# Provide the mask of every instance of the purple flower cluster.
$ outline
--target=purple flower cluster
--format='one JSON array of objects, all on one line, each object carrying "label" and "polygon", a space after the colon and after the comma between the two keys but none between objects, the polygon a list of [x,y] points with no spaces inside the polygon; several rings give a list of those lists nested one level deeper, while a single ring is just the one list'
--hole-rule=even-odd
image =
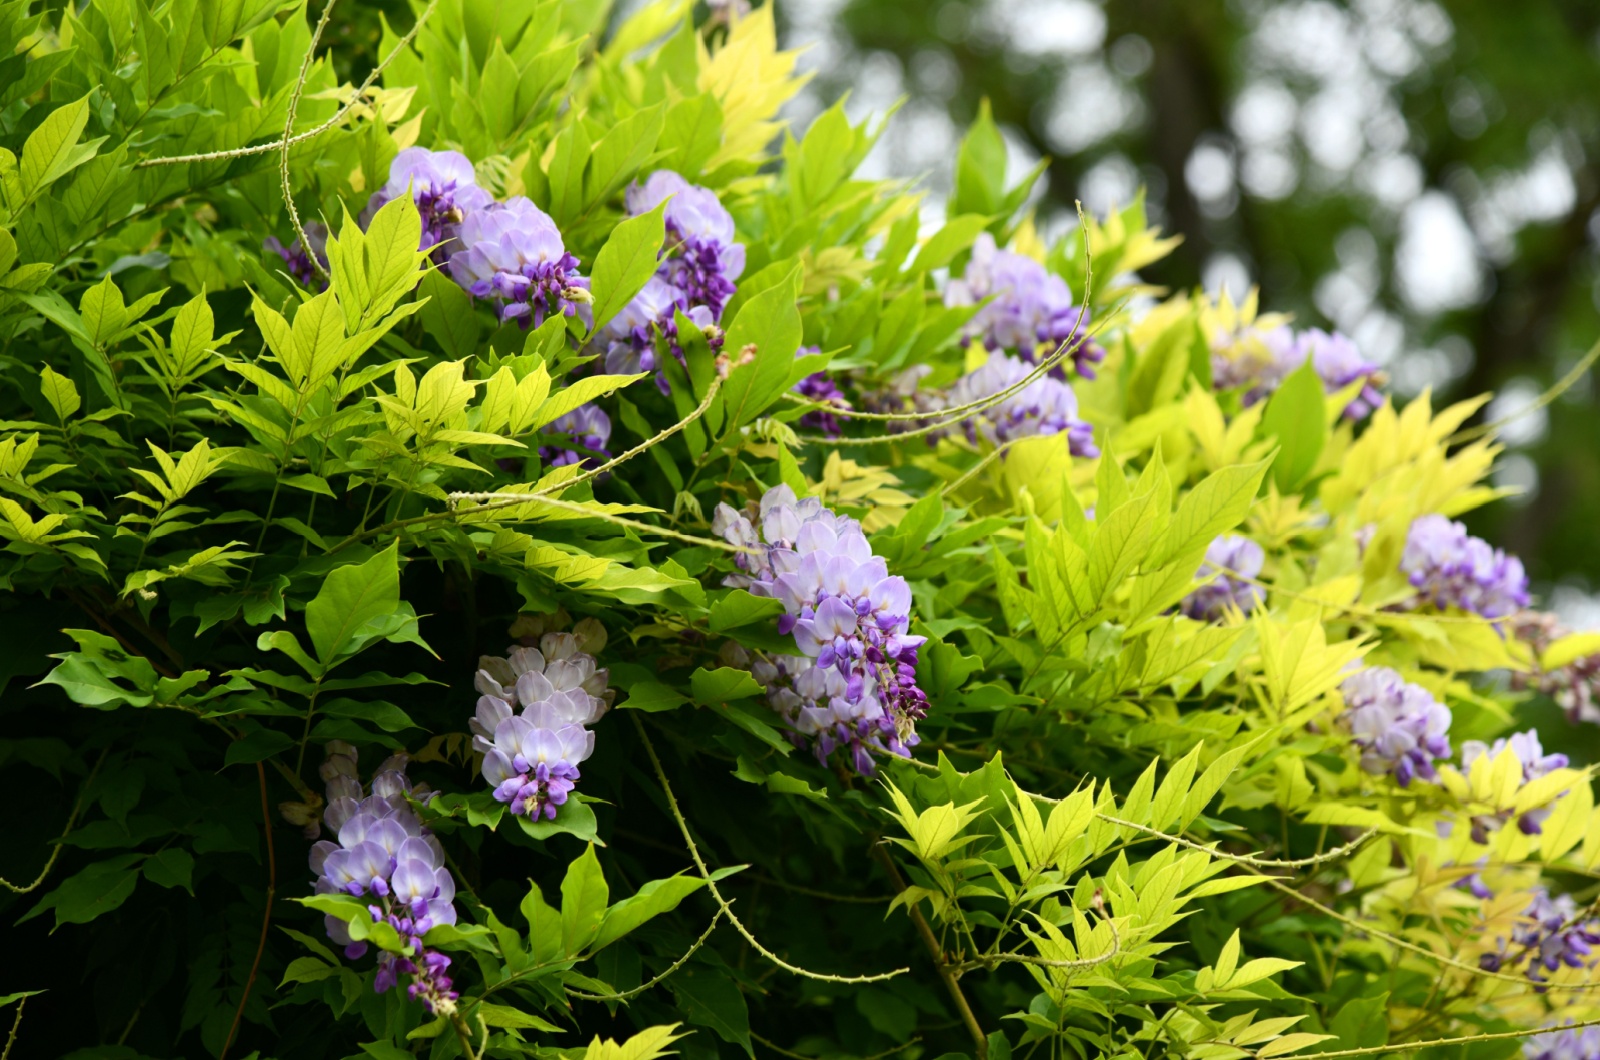
[{"label": "purple flower cluster", "polygon": [[[1463,741],[1461,752],[1463,772],[1467,771],[1479,756],[1487,755],[1491,761],[1509,747],[1522,763],[1522,781],[1524,785],[1555,770],[1567,767],[1570,759],[1563,753],[1545,754],[1536,729],[1531,730],[1495,740],[1492,745],[1476,740]],[[1480,814],[1472,818],[1472,838],[1476,843],[1487,843],[1489,833],[1502,827],[1512,817],[1512,811],[1508,809],[1494,814]],[[1534,835],[1542,832],[1542,824],[1551,812],[1551,807],[1541,807],[1519,815],[1518,827],[1524,834]]]},{"label": "purple flower cluster", "polygon": [[[1052,355],[1065,343],[1071,342],[1070,353],[1076,372],[1086,378],[1095,378],[1094,365],[1104,359],[1105,351],[1087,338],[1088,315],[1076,305],[1066,282],[1029,256],[997,248],[994,237],[985,231],[976,239],[963,278],[950,280],[944,295],[946,306],[969,306],[991,299],[979,309],[969,324],[969,336],[981,338],[988,350],[1012,350],[1032,364]],[[1050,374],[1065,378],[1058,365]]]},{"label": "purple flower cluster", "polygon": [[[975,443],[980,437],[993,445],[1026,436],[1064,434],[1071,455],[1095,457],[1100,451],[1093,441],[1092,427],[1078,416],[1077,397],[1068,383],[1042,374],[1002,400],[970,415],[961,423],[966,436]],[[948,409],[981,401],[1016,386],[1038,369],[1004,352],[992,352],[984,365],[962,377],[943,394],[938,404]]]},{"label": "purple flower cluster", "polygon": [[577,766],[593,753],[595,734],[588,728],[608,710],[615,692],[607,688],[609,671],[597,668],[594,656],[605,644],[605,632],[593,619],[584,619],[571,633],[545,632],[536,647],[513,647],[506,657],[482,656],[474,685],[480,693],[475,716],[469,722],[475,750],[484,755],[481,774],[494,789],[494,797],[516,815],[553,819],[581,777]]},{"label": "purple flower cluster", "polygon": [[1379,366],[1364,359],[1352,340],[1346,336],[1313,328],[1297,332],[1284,325],[1267,331],[1250,328],[1241,333],[1225,335],[1213,344],[1212,362],[1213,384],[1216,390],[1244,389],[1243,402],[1248,407],[1273,393],[1286,377],[1306,363],[1308,357],[1326,392],[1332,394],[1361,379],[1363,385],[1341,414],[1352,422],[1364,419],[1383,403],[1384,395],[1379,388],[1386,379]]},{"label": "purple flower cluster", "polygon": [[741,513],[725,504],[719,505],[711,528],[731,543],[750,550],[735,559],[740,572],[729,576],[724,584],[746,588],[754,595],[779,599],[786,608],[777,625],[781,633],[793,632],[800,655],[748,661],[752,674],[769,689],[768,702],[790,725],[790,738],[799,747],[811,746],[820,762],[844,748],[857,773],[874,773],[874,753],[908,757],[918,742],[914,723],[926,715],[927,698],[916,683],[917,653],[925,638],[908,634],[911,591],[905,579],[889,575],[883,558],[874,556],[858,522],[829,511],[815,498],[798,499],[788,486],[776,486],[765,494],[758,507]]},{"label": "purple flower cluster", "polygon": [[1431,781],[1438,779],[1433,760],[1450,756],[1451,750],[1447,735],[1452,719],[1450,710],[1419,685],[1406,682],[1398,672],[1385,666],[1363,669],[1345,680],[1340,687],[1347,707],[1340,720],[1349,729],[1353,743],[1361,750],[1361,766],[1371,774],[1392,773],[1402,786],[1408,786],[1415,776]]},{"label": "purple flower cluster", "polygon": [[[630,217],[646,213],[667,201],[664,215],[666,235],[655,276],[601,332],[599,339],[604,345],[606,371],[616,373],[657,370],[656,339],[658,334],[681,363],[684,355],[677,342],[675,312],[680,311],[705,333],[714,352],[720,348],[722,337],[718,325],[747,260],[744,245],[735,241],[735,221],[711,190],[689,183],[676,172],[658,169],[641,184],[635,183],[625,192],[625,206]],[[658,374],[658,386],[667,390],[665,376]]]},{"label": "purple flower cluster", "polygon": [[1523,922],[1513,929],[1510,945],[1501,938],[1499,952],[1484,954],[1480,959],[1480,967],[1496,973],[1508,964],[1514,966],[1527,958],[1526,976],[1536,983],[1544,983],[1548,974],[1562,967],[1581,968],[1594,965],[1593,948],[1600,941],[1600,921],[1582,917],[1577,905],[1570,895],[1551,896],[1544,888],[1537,888],[1532,902],[1522,914]]},{"label": "purple flower cluster", "polygon": [[[1565,710],[1570,721],[1600,723],[1600,653],[1578,658],[1564,666],[1551,670],[1538,668],[1532,673],[1512,672],[1512,683],[1514,688],[1535,690],[1549,697]],[[1553,643],[1570,633],[1553,614],[1526,610],[1512,620],[1513,636],[1531,646],[1536,662]]]},{"label": "purple flower cluster", "polygon": [[1600,1025],[1580,1028],[1566,1028],[1553,1030],[1530,1037],[1523,1046],[1523,1060],[1600,1060]]},{"label": "purple flower cluster", "polygon": [[540,446],[540,458],[552,467],[588,463],[595,456],[610,457],[608,445],[612,427],[609,416],[593,402],[586,403],[556,419],[542,429],[542,433],[566,436],[585,452],[581,452],[558,445]]},{"label": "purple flower cluster", "polygon": [[477,185],[474,168],[467,156],[455,151],[432,151],[418,146],[399,151],[391,163],[387,182],[371,196],[359,221],[364,229],[379,209],[390,201],[410,193],[421,215],[422,231],[419,249],[433,248],[432,257],[436,264],[444,265],[460,247],[457,239],[465,218],[492,205],[492,195]]},{"label": "purple flower cluster", "polygon": [[[322,839],[313,846],[308,864],[318,874],[314,890],[319,894],[344,894],[372,899],[368,912],[374,922],[387,922],[410,948],[407,954],[380,953],[374,990],[382,993],[397,984],[401,975],[411,976],[408,994],[434,1012],[452,1010],[456,996],[447,973],[451,958],[422,946],[422,937],[434,926],[456,924],[455,887],[438,840],[419,822],[407,799],[423,799],[432,794],[406,777],[407,756],[398,753],[382,762],[371,780],[370,793],[364,792],[357,768],[357,750],[346,742],[330,741],[320,773],[326,784],[327,805],[322,822],[337,835],[337,842]],[[353,940],[346,922],[330,914],[324,919],[327,933],[352,960],[365,954],[367,943]]]},{"label": "purple flower cluster", "polygon": [[459,240],[463,248],[449,256],[450,275],[474,296],[498,302],[501,321],[515,319],[525,325],[540,326],[547,316],[557,313],[572,316],[591,302],[587,279],[578,275],[578,260],[566,251],[562,237],[554,221],[530,200],[519,196],[469,214],[460,226]]},{"label": "purple flower cluster", "polygon": [[706,306],[714,320],[720,320],[723,308],[736,290],[735,282],[743,272],[746,256],[744,245],[735,241],[735,223],[713,191],[690,183],[672,170],[657,170],[642,184],[632,184],[625,194],[625,207],[630,216],[642,215],[667,200],[665,215],[666,241],[658,274],[682,294],[689,305]]},{"label": "purple flower cluster", "polygon": [[282,258],[289,273],[301,286],[308,288],[325,289],[328,282],[320,277],[313,263],[313,258],[325,271],[328,266],[326,247],[328,236],[327,226],[318,221],[308,221],[303,227],[305,242],[296,238],[292,245],[286,247],[277,237],[268,237],[263,244],[264,249],[277,254]]},{"label": "purple flower cluster", "polygon": [[1245,537],[1231,534],[1217,537],[1208,547],[1205,558],[1197,573],[1197,578],[1216,577],[1185,597],[1180,606],[1183,614],[1199,621],[1214,621],[1224,616],[1231,606],[1247,613],[1259,606],[1265,594],[1260,587],[1247,580],[1258,577],[1263,567],[1264,553],[1260,545]]},{"label": "purple flower cluster", "polygon": [[1440,609],[1454,607],[1492,619],[1502,618],[1528,605],[1529,599],[1526,574],[1520,560],[1470,535],[1462,524],[1435,513],[1417,518],[1410,527],[1399,567],[1423,600]]}]

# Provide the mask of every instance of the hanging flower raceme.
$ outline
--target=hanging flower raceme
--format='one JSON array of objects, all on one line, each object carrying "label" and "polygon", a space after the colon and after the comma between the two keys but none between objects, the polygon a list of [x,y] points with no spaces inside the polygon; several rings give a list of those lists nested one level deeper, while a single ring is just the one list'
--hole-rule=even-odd
[{"label": "hanging flower raceme", "polygon": [[527,198],[519,196],[468,214],[459,229],[460,248],[449,257],[450,275],[473,295],[499,304],[501,321],[516,319],[524,326],[540,326],[548,316],[559,313],[570,317],[581,312],[586,319],[591,298],[587,278],[578,275],[578,259],[566,251],[560,232],[552,219]]},{"label": "hanging flower raceme", "polygon": [[[945,292],[946,306],[970,306],[992,299],[980,308],[969,323],[969,337],[980,338],[987,350],[1011,350],[1035,365],[1070,342],[1069,355],[1079,376],[1095,378],[1093,366],[1103,360],[1106,352],[1088,338],[1088,314],[1077,306],[1065,281],[1032,257],[998,248],[992,235],[984,231],[975,241],[963,278],[950,280]],[[1057,364],[1050,374],[1065,379],[1065,371]]]},{"label": "hanging flower raceme", "polygon": [[[1499,738],[1492,745],[1476,740],[1464,741],[1461,748],[1462,772],[1467,774],[1476,758],[1486,755],[1491,762],[1509,748],[1521,763],[1522,786],[1555,770],[1567,767],[1570,759],[1563,753],[1544,754],[1537,730],[1531,729],[1525,732],[1512,734],[1509,738]],[[1472,838],[1476,843],[1487,843],[1489,833],[1503,827],[1513,815],[1513,810],[1505,809],[1495,813],[1474,815],[1472,819]],[[1543,822],[1552,811],[1548,805],[1517,815],[1518,827],[1525,835],[1541,834]]]},{"label": "hanging flower raceme", "polygon": [[790,738],[798,747],[810,746],[821,762],[837,750],[844,750],[858,773],[872,774],[874,753],[908,757],[918,741],[914,723],[926,715],[927,698],[916,683],[917,653],[925,638],[908,634],[911,591],[903,578],[888,575],[884,559],[875,556],[857,521],[828,511],[815,497],[798,500],[788,485],[769,489],[757,508],[742,512],[720,504],[711,527],[728,541],[749,550],[737,558],[738,571],[723,582],[784,603],[786,613],[777,620],[780,633],[793,632],[800,655],[752,660],[738,648],[731,649],[768,689],[768,702],[790,725]]},{"label": "hanging flower raceme", "polygon": [[1437,781],[1434,761],[1451,755],[1448,734],[1452,718],[1451,711],[1420,686],[1405,681],[1399,673],[1385,666],[1363,669],[1345,680],[1340,687],[1347,707],[1340,718],[1361,754],[1361,767],[1371,774],[1392,773],[1402,786],[1408,786],[1414,777]]},{"label": "hanging flower raceme", "polygon": [[1544,887],[1534,890],[1534,898],[1513,930],[1511,940],[1500,939],[1499,951],[1480,956],[1480,967],[1490,971],[1500,971],[1503,967],[1519,965],[1526,960],[1526,977],[1537,983],[1545,982],[1548,974],[1562,967],[1582,968],[1594,965],[1594,946],[1600,942],[1600,921],[1581,916],[1579,908],[1570,895],[1551,896]]},{"label": "hanging flower raceme", "polygon": [[688,306],[702,306],[709,310],[712,321],[720,321],[723,309],[736,290],[735,282],[743,272],[746,257],[744,245],[735,241],[735,222],[713,191],[690,183],[673,170],[657,170],[642,183],[632,184],[625,193],[625,208],[631,217],[649,212],[666,200],[664,215],[666,238],[657,275],[682,294]]},{"label": "hanging flower raceme", "polygon": [[1570,721],[1600,723],[1600,653],[1582,656],[1562,666],[1546,670],[1540,662],[1551,645],[1571,632],[1560,624],[1554,614],[1524,610],[1512,620],[1513,635],[1532,649],[1536,666],[1532,673],[1513,671],[1511,677],[1513,688],[1534,690],[1549,697],[1565,710]]},{"label": "hanging flower raceme", "polygon": [[304,242],[297,237],[290,246],[285,246],[277,237],[268,237],[263,244],[263,248],[282,257],[289,274],[303,287],[321,290],[326,288],[328,282],[320,276],[313,263],[313,258],[325,272],[328,267],[326,248],[328,233],[327,227],[319,221],[308,221],[303,227],[305,238]]},{"label": "hanging flower raceme", "polygon": [[[410,948],[408,954],[380,953],[374,989],[381,993],[398,984],[401,975],[410,976],[409,996],[424,1003],[430,1012],[452,1012],[456,996],[447,973],[451,958],[423,946],[422,937],[434,926],[456,924],[455,887],[438,840],[419,822],[407,799],[424,800],[433,793],[406,778],[407,756],[398,753],[380,764],[367,791],[360,782],[355,747],[341,741],[330,742],[320,772],[326,784],[327,806],[322,821],[337,835],[337,841],[321,840],[313,846],[309,861],[318,894],[343,894],[370,899],[368,911],[374,922],[387,922]],[[352,960],[366,953],[367,943],[352,939],[346,921],[330,914],[324,919],[327,933]]]},{"label": "hanging flower raceme", "polygon": [[475,750],[484,755],[482,775],[494,789],[494,799],[508,804],[512,814],[553,819],[580,779],[579,765],[593,753],[595,734],[588,728],[606,712],[616,695],[607,687],[609,671],[597,668],[594,654],[603,648],[606,638],[603,628],[594,619],[584,619],[570,633],[548,632],[538,639],[539,646],[514,646],[505,657],[483,656],[474,683],[480,694],[475,715],[469,722]]},{"label": "hanging flower raceme", "polygon": [[1440,609],[1454,607],[1492,619],[1504,617],[1528,605],[1529,599],[1526,574],[1520,560],[1469,534],[1462,524],[1435,513],[1417,518],[1410,527],[1399,567],[1418,592],[1420,599]]},{"label": "hanging flower raceme", "polygon": [[1600,1025],[1580,1028],[1564,1028],[1532,1036],[1523,1045],[1523,1060],[1600,1060]]},{"label": "hanging flower raceme", "polygon": [[366,228],[377,211],[388,202],[410,193],[421,215],[422,231],[419,249],[433,248],[432,260],[442,267],[461,246],[457,239],[464,220],[476,212],[490,207],[494,203],[490,193],[477,185],[475,171],[469,159],[458,151],[432,151],[418,146],[399,151],[390,165],[388,180],[369,200],[360,217],[361,227]]},{"label": "hanging flower raceme", "polygon": [[612,427],[609,416],[594,403],[585,403],[542,428],[542,433],[566,436],[585,451],[581,452],[561,445],[546,445],[539,448],[540,457],[552,467],[591,463],[595,457],[610,457],[608,445]]},{"label": "hanging flower raceme", "polygon": [[1214,621],[1224,616],[1231,606],[1248,614],[1259,606],[1264,596],[1263,590],[1249,580],[1260,576],[1265,557],[1261,546],[1248,538],[1231,534],[1217,537],[1208,547],[1205,558],[1197,573],[1197,578],[1216,577],[1185,597],[1181,604],[1182,613],[1191,618],[1202,621]]},{"label": "hanging flower raceme", "polygon": [[[961,424],[966,436],[975,443],[981,438],[991,444],[1001,444],[1020,437],[1064,434],[1071,455],[1092,457],[1099,454],[1090,425],[1079,418],[1077,398],[1069,383],[1042,374],[994,404],[971,413]],[[1019,385],[1038,369],[1004,352],[993,352],[983,366],[961,378],[943,394],[938,404],[945,408],[955,408],[982,401]]]}]

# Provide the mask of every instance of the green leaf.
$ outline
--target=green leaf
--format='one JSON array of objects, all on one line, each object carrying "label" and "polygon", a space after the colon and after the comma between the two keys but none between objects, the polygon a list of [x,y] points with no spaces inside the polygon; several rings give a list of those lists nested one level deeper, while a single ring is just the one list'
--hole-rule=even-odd
[{"label": "green leaf", "polygon": [[135,890],[139,873],[137,867],[144,855],[129,854],[91,865],[65,881],[46,899],[54,907],[56,927],[68,923],[87,923],[121,906]]},{"label": "green leaf", "polygon": [[260,728],[229,744],[224,760],[224,765],[247,764],[262,761],[295,745],[295,740],[285,733],[272,729]]},{"label": "green leaf", "polygon": [[958,151],[953,192],[947,209],[950,216],[965,214],[997,215],[1005,199],[1004,186],[1008,157],[1004,140],[992,118],[989,99],[980,100],[979,114],[963,139]]},{"label": "green leaf", "polygon": [[630,686],[627,691],[627,698],[618,704],[619,708],[640,710],[651,712],[670,710],[688,702],[687,698],[663,683],[654,681],[641,681]]},{"label": "green leaf", "polygon": [[528,430],[536,430],[589,402],[642,379],[650,373],[619,375],[598,375],[581,378],[544,401],[528,425]]},{"label": "green leaf", "polygon": [[910,271],[914,273],[926,272],[946,266],[961,252],[967,249],[988,224],[990,217],[969,214],[953,218],[923,244],[912,263]]},{"label": "green leaf", "polygon": [[1160,566],[1192,549],[1203,548],[1219,535],[1229,532],[1243,521],[1266,473],[1268,463],[1262,462],[1224,467],[1209,475],[1182,498],[1172,519],[1165,537],[1152,558],[1153,565]]},{"label": "green leaf", "polygon": [[691,674],[690,685],[694,699],[703,705],[718,706],[730,700],[736,700],[762,694],[765,690],[747,671],[724,667],[709,671],[699,667]]},{"label": "green leaf", "polygon": [[1310,473],[1322,451],[1327,435],[1324,416],[1325,396],[1323,386],[1309,357],[1301,368],[1290,374],[1268,401],[1257,434],[1263,438],[1276,438],[1280,448],[1272,466],[1273,479],[1281,491],[1287,493],[1296,489]]},{"label": "green leaf", "polygon": [[89,116],[89,95],[57,108],[30,134],[24,145],[18,173],[24,193],[30,199],[67,172],[92,158],[104,137],[79,146],[77,142],[85,127]]},{"label": "green leaf", "polygon": [[182,887],[193,896],[192,877],[195,859],[187,850],[172,847],[152,855],[143,865],[144,876],[152,882],[166,888]]},{"label": "green leaf", "polygon": [[[475,1020],[480,1016],[486,1025],[493,1027],[537,1030],[548,1033],[559,1033],[562,1028],[531,1014],[526,1013],[511,1007],[484,1002],[469,1010],[468,1019]],[[407,1053],[406,1057],[411,1058],[411,1054]]]},{"label": "green leaf", "polygon": [[666,981],[673,993],[683,1017],[691,1023],[709,1028],[724,1040],[742,1046],[752,1057],[747,1005],[742,991],[729,974],[705,963],[693,961]]},{"label": "green leaf", "polygon": [[477,353],[482,330],[482,322],[469,295],[456,283],[437,270],[430,270],[423,276],[418,293],[419,297],[428,299],[418,312],[424,331],[440,345],[446,356],[454,360],[461,360]]},{"label": "green leaf", "polygon": [[1388,1008],[1389,993],[1387,991],[1368,997],[1355,998],[1345,1003],[1329,1023],[1327,1029],[1339,1039],[1336,1046],[1330,1045],[1332,1049],[1373,1049],[1387,1044],[1389,1031]]},{"label": "green leaf", "polygon": [[56,414],[58,421],[64,425],[81,407],[81,399],[76,387],[70,378],[60,375],[47,365],[41,370],[40,381],[42,394]]},{"label": "green leaf", "polygon": [[608,908],[589,948],[596,951],[616,941],[654,917],[673,910],[685,898],[705,885],[704,879],[697,876],[678,875],[671,878],[649,881],[634,895]]},{"label": "green leaf", "polygon": [[781,601],[768,597],[757,597],[742,589],[734,589],[726,596],[712,604],[710,610],[710,628],[715,632],[721,632],[759,622],[770,620],[784,613],[784,606]]},{"label": "green leaf", "polygon": [[558,810],[556,818],[552,820],[541,818],[537,821],[531,821],[526,815],[519,815],[516,819],[520,827],[529,837],[542,842],[561,834],[567,834],[586,842],[600,843],[597,834],[597,821],[593,811],[580,797],[570,797]]},{"label": "green leaf", "polygon": [[396,543],[363,563],[340,567],[328,575],[317,595],[307,606],[305,619],[308,633],[318,658],[324,666],[330,666],[343,655],[352,654],[366,644],[358,641],[358,633],[371,621],[395,613],[399,603],[398,547]]},{"label": "green leaf", "polygon": [[592,333],[597,333],[637,294],[656,271],[658,259],[665,237],[664,214],[667,202],[663,202],[650,212],[624,221],[616,227],[596,257],[591,275],[591,290],[594,300]]},{"label": "green leaf", "polygon": [[575,956],[585,951],[596,937],[606,913],[609,890],[592,844],[569,865],[561,886],[562,902],[561,913],[563,945],[567,956]]},{"label": "green leaf", "polygon": [[796,299],[801,270],[797,264],[786,277],[743,304],[727,330],[724,351],[738,362],[750,350],[754,362],[735,367],[722,388],[719,403],[727,412],[724,434],[728,434],[759,416],[786,388],[802,335],[801,321]]}]

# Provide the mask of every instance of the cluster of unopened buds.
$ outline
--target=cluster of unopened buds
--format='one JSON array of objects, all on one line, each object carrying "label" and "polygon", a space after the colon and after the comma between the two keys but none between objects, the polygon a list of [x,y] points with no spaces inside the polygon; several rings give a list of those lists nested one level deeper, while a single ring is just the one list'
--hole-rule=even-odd
[{"label": "cluster of unopened buds", "polygon": [[474,683],[480,694],[475,715],[470,721],[474,749],[483,755],[482,774],[497,801],[508,804],[511,813],[534,820],[555,818],[580,779],[579,765],[593,753],[595,736],[590,727],[606,712],[616,695],[608,686],[608,670],[597,668],[595,656],[605,647],[606,634],[599,622],[589,617],[578,622],[569,633],[551,628],[555,623],[541,616],[523,616],[510,632],[521,642],[507,651],[507,656],[483,656]]},{"label": "cluster of unopened buds", "polygon": [[1248,327],[1211,336],[1213,386],[1219,391],[1241,390],[1243,405],[1250,406],[1270,396],[1295,371],[1310,362],[1326,393],[1331,395],[1359,381],[1361,385],[1342,411],[1343,418],[1354,421],[1362,420],[1383,404],[1385,375],[1377,364],[1365,360],[1350,337],[1313,328],[1297,332],[1286,326],[1268,328]]},{"label": "cluster of unopened buds", "polygon": [[[341,741],[332,741],[320,771],[327,788],[323,824],[335,834],[338,841],[322,840],[313,845],[309,861],[318,894],[342,894],[370,900],[366,911],[374,923],[388,923],[406,947],[404,955],[384,951],[379,955],[375,991],[385,992],[408,975],[410,998],[422,1001],[432,1014],[453,1013],[456,996],[448,973],[450,958],[423,945],[423,937],[435,926],[456,924],[455,885],[438,840],[419,822],[410,802],[424,802],[434,794],[406,777],[407,756],[397,753],[381,763],[365,790],[359,776],[356,748]],[[352,960],[366,953],[367,942],[353,940],[346,921],[329,913],[324,920],[327,933]]]},{"label": "cluster of unopened buds", "polygon": [[735,645],[728,648],[729,662],[749,669],[768,690],[768,704],[788,722],[790,739],[824,761],[841,749],[859,774],[875,772],[874,754],[908,757],[918,741],[914,723],[926,715],[927,698],[916,682],[917,653],[925,638],[908,634],[911,591],[904,579],[889,575],[884,559],[874,556],[858,522],[826,509],[817,498],[799,499],[787,485],[768,490],[758,505],[742,512],[720,504],[711,528],[742,551],[734,561],[740,570],[723,583],[781,601],[786,611],[778,620],[779,633],[793,633],[800,654],[756,658]]}]

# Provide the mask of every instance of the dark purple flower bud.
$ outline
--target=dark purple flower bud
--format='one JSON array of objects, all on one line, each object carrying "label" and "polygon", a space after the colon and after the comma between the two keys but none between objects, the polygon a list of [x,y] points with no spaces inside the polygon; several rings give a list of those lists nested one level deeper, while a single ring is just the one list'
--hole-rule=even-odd
[{"label": "dark purple flower bud", "polygon": [[328,232],[326,226],[317,221],[309,221],[303,225],[306,242],[296,238],[292,245],[286,247],[277,237],[268,237],[263,244],[264,249],[271,251],[282,258],[290,275],[303,287],[320,291],[327,287],[327,281],[317,271],[312,262],[313,257],[326,273],[328,266],[326,247]]}]

